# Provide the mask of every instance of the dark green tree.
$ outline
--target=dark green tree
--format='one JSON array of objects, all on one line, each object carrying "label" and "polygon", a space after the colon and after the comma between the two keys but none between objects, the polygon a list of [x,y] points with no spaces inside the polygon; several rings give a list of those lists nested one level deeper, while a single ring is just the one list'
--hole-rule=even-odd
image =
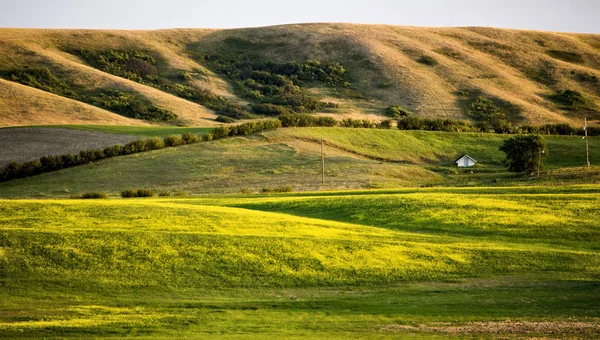
[{"label": "dark green tree", "polygon": [[506,158],[505,162],[509,171],[532,174],[541,166],[541,159],[548,154],[546,141],[542,136],[536,135],[518,135],[505,140],[503,145],[498,149],[506,154]]}]

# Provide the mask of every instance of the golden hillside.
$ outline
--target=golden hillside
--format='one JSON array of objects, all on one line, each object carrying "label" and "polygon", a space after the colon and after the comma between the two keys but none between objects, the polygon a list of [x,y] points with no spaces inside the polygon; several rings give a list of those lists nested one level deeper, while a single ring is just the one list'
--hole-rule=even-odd
[{"label": "golden hillside", "polygon": [[[249,100],[241,97],[230,81],[210,67],[199,56],[213,54],[226,55],[247,54],[252,57],[277,63],[319,61],[323,63],[338,62],[345,68],[353,90],[361,96],[349,96],[334,88],[312,84],[309,91],[319,98],[340,105],[322,114],[379,117],[385,107],[395,104],[424,117],[468,118],[466,111],[471,99],[478,96],[488,98],[498,105],[513,122],[538,124],[564,122],[578,125],[584,116],[596,121],[600,119],[600,35],[592,35],[482,28],[428,28],[342,24],[306,24],[229,30],[186,29],[145,31],[0,29],[0,72],[27,68],[46,67],[76,86],[89,91],[102,88],[129,91],[139,94],[156,106],[169,110],[179,117],[169,124],[206,126],[217,125],[214,119],[217,115],[211,109],[145,84],[133,81],[100,70],[71,52],[74,48],[95,51],[148,51],[159,57],[159,72],[165,72],[164,77],[223,97],[229,102],[244,106]],[[64,105],[64,119],[58,118],[60,114],[56,96],[1,81],[0,86],[11,91],[0,91],[0,101],[4,106],[0,114],[0,125],[91,123],[140,124],[140,120],[125,118],[108,111],[75,104]],[[569,108],[552,100],[552,96],[568,89],[580,93],[587,101],[582,107]],[[176,79],[178,74],[186,76],[185,80]],[[40,114],[46,110],[51,119]]]}]

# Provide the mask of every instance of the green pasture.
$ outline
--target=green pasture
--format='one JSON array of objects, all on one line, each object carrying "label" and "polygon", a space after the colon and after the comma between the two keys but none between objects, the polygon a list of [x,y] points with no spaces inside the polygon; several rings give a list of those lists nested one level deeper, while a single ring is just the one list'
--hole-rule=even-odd
[{"label": "green pasture", "polygon": [[[231,138],[113,158],[81,166],[0,184],[0,198],[41,198],[66,197],[91,191],[104,191],[116,197],[121,191],[132,188],[146,188],[161,191],[200,193],[221,193],[260,192],[264,189],[290,187],[295,191],[434,186],[503,186],[516,185],[596,183],[600,177],[600,150],[597,137],[590,140],[590,160],[595,167],[588,171],[581,171],[585,163],[584,144],[580,137],[558,136],[547,136],[550,153],[543,161],[543,170],[551,170],[550,176],[545,172],[540,180],[507,172],[501,164],[504,155],[498,149],[506,135],[338,128],[289,128],[251,136]],[[477,167],[466,172],[455,167],[453,160],[466,152],[480,162]],[[177,128],[135,128],[121,128],[122,133],[172,134]],[[325,140],[325,184],[321,183],[320,137]]]},{"label": "green pasture", "polygon": [[599,336],[600,306],[600,227],[596,222],[600,217],[597,185],[563,187],[402,189],[307,193],[246,196],[240,195],[138,199],[78,200],[0,200],[0,336],[5,338],[134,336],[145,338],[177,337],[250,338],[393,338],[399,336],[413,338],[532,337],[555,336],[585,339]]}]

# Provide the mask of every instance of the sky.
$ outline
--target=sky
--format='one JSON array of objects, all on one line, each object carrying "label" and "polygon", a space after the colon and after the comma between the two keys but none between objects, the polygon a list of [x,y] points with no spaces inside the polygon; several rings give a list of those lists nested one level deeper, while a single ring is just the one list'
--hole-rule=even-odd
[{"label": "sky", "polygon": [[324,22],[339,22],[373,24],[386,24],[410,26],[478,26],[540,30],[564,32],[600,33],[600,0],[395,0],[298,0],[294,1],[256,0],[251,1],[233,0],[167,0],[0,0],[0,27],[122,29],[201,28],[234,28],[264,26],[295,23]]}]

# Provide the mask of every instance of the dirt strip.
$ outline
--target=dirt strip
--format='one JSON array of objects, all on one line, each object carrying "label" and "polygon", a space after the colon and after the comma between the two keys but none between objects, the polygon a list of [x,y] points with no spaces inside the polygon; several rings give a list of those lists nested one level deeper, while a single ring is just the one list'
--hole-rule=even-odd
[{"label": "dirt strip", "polygon": [[41,157],[49,155],[76,154],[83,150],[100,149],[110,146],[120,144],[125,144],[140,137],[136,136],[115,134],[100,132],[77,130],[73,129],[36,127],[37,128],[4,128],[0,129],[0,166],[3,166],[13,161],[22,162],[36,160]]},{"label": "dirt strip", "polygon": [[599,320],[594,322],[587,322],[576,321],[572,322],[554,321],[540,322],[518,321],[484,322],[471,322],[462,324],[440,323],[434,323],[426,325],[411,326],[409,325],[392,325],[382,328],[382,332],[389,332],[396,333],[422,331],[427,332],[439,332],[449,334],[491,334],[496,336],[500,335],[523,336],[528,337],[540,335],[546,337],[557,338],[559,339],[565,336],[575,336],[579,338],[592,339],[596,339],[600,338],[600,325]]}]

